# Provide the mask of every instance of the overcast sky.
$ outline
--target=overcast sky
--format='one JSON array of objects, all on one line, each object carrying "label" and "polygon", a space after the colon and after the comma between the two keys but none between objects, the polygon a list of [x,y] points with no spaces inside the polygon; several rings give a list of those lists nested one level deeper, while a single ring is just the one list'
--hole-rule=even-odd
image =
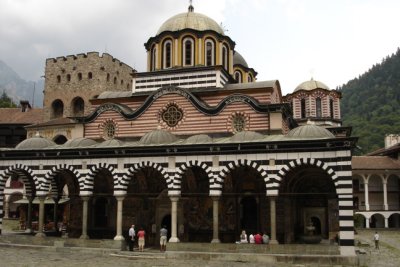
[{"label": "overcast sky", "polygon": [[[333,89],[368,70],[373,64],[378,63],[385,57],[395,52],[400,45],[400,0],[204,0],[193,0],[194,11],[207,15],[223,25],[227,33],[236,43],[236,49],[258,73],[258,81],[279,79],[284,94],[292,92],[297,85],[311,78],[321,81]],[[44,72],[46,58],[62,56],[93,51],[106,52],[140,71],[145,71],[146,55],[143,44],[155,34],[163,22],[173,15],[187,11],[189,0],[0,0],[0,59],[10,66],[23,78],[29,80],[38,80]]]}]

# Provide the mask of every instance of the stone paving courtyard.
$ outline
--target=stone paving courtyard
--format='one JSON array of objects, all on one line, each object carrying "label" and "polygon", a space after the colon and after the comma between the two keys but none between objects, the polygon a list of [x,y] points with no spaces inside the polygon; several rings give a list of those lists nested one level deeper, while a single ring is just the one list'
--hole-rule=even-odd
[{"label": "stone paving courtyard", "polygon": [[[135,252],[130,255],[129,252],[118,255],[107,253],[102,254],[97,252],[70,250],[60,252],[50,248],[33,248],[28,246],[24,247],[0,246],[0,267],[45,267],[49,266],[66,267],[76,267],[80,266],[89,267],[93,266],[97,267],[114,266],[122,267],[129,266],[150,266],[154,267],[165,266],[172,266],[176,267],[185,266],[211,266],[233,266],[231,267],[244,266],[248,267],[257,266],[274,266],[278,267],[289,266],[294,266],[298,267],[305,266],[319,266],[317,265],[285,264],[281,263],[267,264],[268,265],[252,262],[235,262],[188,260],[183,260],[165,259],[162,253],[148,249],[147,252],[141,253]],[[379,250],[375,249],[372,238],[375,230],[359,230],[356,237],[357,248],[366,254],[361,255],[361,262],[365,262],[365,266],[383,266],[387,267],[396,266],[400,266],[400,231],[379,230],[381,238],[380,246]]]}]

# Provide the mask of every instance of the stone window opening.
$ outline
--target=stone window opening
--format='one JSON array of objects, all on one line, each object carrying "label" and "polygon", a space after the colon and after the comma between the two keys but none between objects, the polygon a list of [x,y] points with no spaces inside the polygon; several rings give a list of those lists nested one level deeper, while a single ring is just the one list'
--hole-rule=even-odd
[{"label": "stone window opening", "polygon": [[206,59],[206,66],[210,66],[215,65],[215,46],[213,41],[209,39],[205,41],[206,46],[205,44],[206,53],[205,51]]},{"label": "stone window opening", "polygon": [[228,70],[228,50],[226,46],[224,45],[223,44],[222,51],[222,66],[226,69],[224,70]]},{"label": "stone window opening", "polygon": [[172,66],[172,42],[171,40],[167,40],[164,44],[163,55],[163,65],[164,69],[173,67]]},{"label": "stone window opening", "polygon": [[122,81],[121,79],[121,85],[125,84],[124,83],[123,79]]},{"label": "stone window opening", "polygon": [[60,83],[61,81],[61,76],[59,74],[57,77],[57,82]]},{"label": "stone window opening", "polygon": [[115,77],[114,77],[114,84],[118,83],[117,82],[117,78]]},{"label": "stone window opening", "polygon": [[151,56],[150,67],[150,71],[155,71],[156,67],[156,48],[154,44],[151,49]]},{"label": "stone window opening", "polygon": [[91,71],[90,73],[89,71],[88,75],[88,79],[92,79],[93,76]]},{"label": "stone window opening", "polygon": [[82,79],[82,73],[78,73],[78,80],[81,81]]},{"label": "stone window opening", "polygon": [[183,118],[183,112],[177,105],[173,104],[169,105],[166,110],[162,112],[161,116],[163,121],[170,127],[174,127],[178,125],[178,124]]},{"label": "stone window opening", "polygon": [[237,83],[242,83],[242,75],[240,71],[235,71],[235,72],[234,76]]},{"label": "stone window opening", "polygon": [[71,75],[69,74],[67,74],[67,80],[68,82],[71,81]]},{"label": "stone window opening", "polygon": [[303,99],[301,99],[301,118],[306,118],[306,101],[303,97]]},{"label": "stone window opening", "polygon": [[333,118],[334,118],[334,102],[332,98],[330,100],[330,117]]},{"label": "stone window opening", "polygon": [[193,39],[188,37],[183,40],[183,45],[184,49],[183,54],[183,60],[184,66],[193,66],[194,60],[194,43]]},{"label": "stone window opening", "polygon": [[59,118],[63,116],[64,106],[63,102],[59,99],[57,99],[53,101],[52,106],[52,118]]},{"label": "stone window opening", "polygon": [[85,107],[84,101],[81,97],[77,97],[72,100],[72,106],[73,116],[83,116],[84,114],[84,105]]},{"label": "stone window opening", "polygon": [[322,116],[322,107],[321,98],[317,97],[319,98],[316,98],[316,116],[317,118],[321,118]]},{"label": "stone window opening", "polygon": [[249,83],[253,82],[253,78],[249,73],[248,77],[248,81]]},{"label": "stone window opening", "polygon": [[107,73],[107,82],[111,81],[110,80],[110,75],[111,74]]}]

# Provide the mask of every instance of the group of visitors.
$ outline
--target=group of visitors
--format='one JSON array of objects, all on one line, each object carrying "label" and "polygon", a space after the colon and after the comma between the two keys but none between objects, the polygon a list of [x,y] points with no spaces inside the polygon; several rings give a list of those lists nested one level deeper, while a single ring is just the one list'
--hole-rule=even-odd
[{"label": "group of visitors", "polygon": [[[145,241],[145,235],[146,235],[145,231],[141,226],[139,229],[138,233],[136,234],[135,226],[133,223],[128,233],[129,237],[129,241],[128,243],[130,252],[131,251],[133,251],[135,239],[137,235],[138,241],[138,249],[141,253],[142,252],[144,251]],[[161,229],[160,230],[160,251],[165,251],[166,249],[167,237],[168,231],[164,225],[163,225]]]},{"label": "group of visitors", "polygon": [[245,230],[242,230],[242,232],[240,236],[240,243],[245,243],[264,244],[268,244],[269,242],[269,236],[266,234],[259,233],[259,232],[253,235],[254,234],[250,234],[248,238]]}]

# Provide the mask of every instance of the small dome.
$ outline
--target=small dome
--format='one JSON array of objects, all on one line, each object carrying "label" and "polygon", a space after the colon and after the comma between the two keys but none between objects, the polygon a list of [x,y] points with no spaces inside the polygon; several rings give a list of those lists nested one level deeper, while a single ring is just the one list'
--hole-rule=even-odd
[{"label": "small dome", "polygon": [[205,134],[198,134],[200,135],[195,135],[190,137],[186,139],[184,143],[187,144],[199,144],[210,143],[212,142],[212,138],[209,136]]},{"label": "small dome", "polygon": [[119,147],[124,145],[124,142],[120,140],[116,139],[113,138],[113,139],[106,140],[99,144],[97,147],[101,148],[102,147]]},{"label": "small dome", "polygon": [[310,124],[311,125],[305,125],[297,127],[291,130],[287,135],[288,137],[297,138],[335,138],[335,136],[328,130],[322,127]]},{"label": "small dome", "polygon": [[176,136],[167,131],[161,129],[157,129],[146,134],[141,138],[139,142],[140,144],[153,145],[171,143],[177,141],[178,139]]},{"label": "small dome", "polygon": [[193,8],[191,11],[190,7],[188,12],[179,14],[172,17],[163,23],[159,29],[157,35],[161,34],[162,32],[169,31],[173,32],[185,29],[191,29],[199,31],[204,31],[211,30],[216,32],[224,36],[224,32],[220,25],[212,19],[202,14],[193,12]]},{"label": "small dome", "polygon": [[236,51],[235,52],[233,58],[233,65],[239,64],[247,68],[248,68],[248,65],[244,58],[243,58],[241,54]]},{"label": "small dome", "polygon": [[97,142],[91,139],[82,137],[81,138],[77,138],[75,139],[69,140],[64,144],[61,146],[68,148],[81,147],[85,147],[93,145],[98,143]]},{"label": "small dome", "polygon": [[30,150],[46,148],[51,146],[55,146],[57,144],[56,143],[46,138],[39,136],[34,136],[36,137],[29,138],[19,143],[15,148],[15,149],[20,150]]},{"label": "small dome", "polygon": [[321,89],[330,90],[330,88],[328,86],[321,82],[312,79],[308,81],[303,82],[295,88],[294,92],[301,90],[311,91],[312,90],[317,89]]},{"label": "small dome", "polygon": [[250,131],[242,131],[237,133],[229,139],[234,142],[243,142],[250,141],[259,140],[264,138],[264,135],[256,132]]}]

